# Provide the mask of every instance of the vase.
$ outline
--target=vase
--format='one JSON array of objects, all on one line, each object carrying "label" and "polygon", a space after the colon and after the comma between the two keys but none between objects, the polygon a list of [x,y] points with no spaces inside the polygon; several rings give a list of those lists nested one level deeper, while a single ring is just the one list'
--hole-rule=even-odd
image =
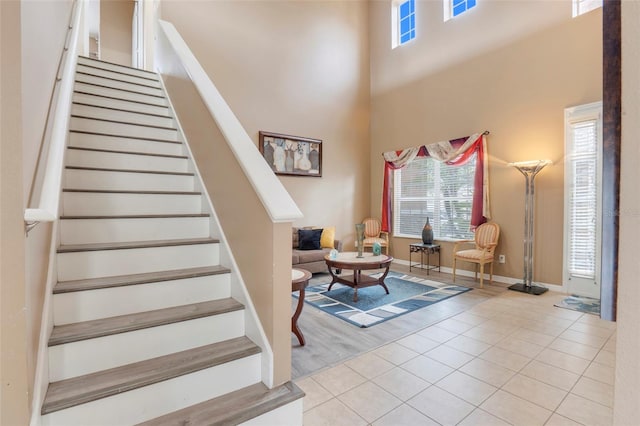
[{"label": "vase", "polygon": [[363,247],[364,235],[365,225],[361,223],[362,224],[357,224],[355,225],[356,233],[357,255],[358,259],[363,257]]},{"label": "vase", "polygon": [[431,225],[430,224],[428,216],[427,219],[422,231],[422,238],[423,244],[425,244],[429,245],[433,244],[433,230]]}]

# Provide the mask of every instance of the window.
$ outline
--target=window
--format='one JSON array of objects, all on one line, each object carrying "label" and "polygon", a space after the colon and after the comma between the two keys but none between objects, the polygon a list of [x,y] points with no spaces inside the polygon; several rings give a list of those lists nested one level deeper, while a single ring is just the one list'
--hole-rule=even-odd
[{"label": "window", "polygon": [[600,191],[601,169],[601,104],[597,103],[568,109],[565,112],[566,139],[565,144],[566,153],[565,172],[565,233],[564,280],[572,293],[599,298],[599,259],[601,203]]},{"label": "window", "polygon": [[602,7],[603,0],[573,0],[573,12],[572,16],[575,17],[586,13],[597,8]]},{"label": "window", "polygon": [[445,22],[452,18],[456,17],[470,9],[476,6],[476,0],[444,0],[444,20]]},{"label": "window", "polygon": [[394,199],[393,230],[394,236],[420,238],[423,227],[428,217],[433,228],[435,239],[464,239],[473,238],[470,227],[475,171],[475,155],[468,163],[462,166],[449,166],[427,157],[421,157],[417,158],[405,167],[394,171]]},{"label": "window", "polygon": [[392,27],[392,48],[393,48],[406,43],[415,38],[415,0],[408,0],[401,2],[394,2],[392,13],[393,18]]}]

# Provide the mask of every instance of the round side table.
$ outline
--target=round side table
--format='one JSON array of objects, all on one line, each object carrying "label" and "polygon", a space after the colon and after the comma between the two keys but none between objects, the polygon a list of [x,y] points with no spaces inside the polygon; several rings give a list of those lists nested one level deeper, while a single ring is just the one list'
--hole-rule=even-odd
[{"label": "round side table", "polygon": [[291,327],[292,332],[296,335],[301,346],[305,346],[305,340],[303,335],[297,324],[297,321],[301,313],[304,304],[305,290],[312,275],[309,271],[302,269],[292,269],[292,292],[299,291],[298,303],[296,309],[292,318]]}]

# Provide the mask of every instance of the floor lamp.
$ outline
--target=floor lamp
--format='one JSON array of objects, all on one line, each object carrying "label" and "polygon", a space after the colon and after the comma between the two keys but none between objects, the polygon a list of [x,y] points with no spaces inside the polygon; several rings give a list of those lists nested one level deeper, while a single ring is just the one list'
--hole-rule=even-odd
[{"label": "floor lamp", "polygon": [[551,160],[533,160],[535,161],[517,162],[508,164],[519,170],[524,176],[526,181],[525,192],[525,217],[524,222],[525,226],[524,239],[524,274],[523,283],[516,283],[508,288],[512,290],[537,295],[547,292],[548,288],[533,285],[533,268],[534,246],[534,206],[535,202],[534,193],[534,180],[536,175],[547,165],[551,164]]}]

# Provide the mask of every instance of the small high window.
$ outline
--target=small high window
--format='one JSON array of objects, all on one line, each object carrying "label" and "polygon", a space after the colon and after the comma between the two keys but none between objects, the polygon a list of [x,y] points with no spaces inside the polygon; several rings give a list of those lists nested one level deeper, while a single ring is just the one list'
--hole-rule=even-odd
[{"label": "small high window", "polygon": [[393,18],[392,27],[392,48],[393,48],[406,43],[415,38],[415,29],[416,25],[415,20],[415,0],[405,0],[407,1],[394,2],[392,13]]},{"label": "small high window", "polygon": [[476,6],[476,0],[444,0],[444,21],[446,21],[455,17],[456,17],[470,9]]},{"label": "small high window", "polygon": [[573,0],[573,12],[572,16],[575,17],[586,13],[597,8],[602,7],[603,0]]}]

